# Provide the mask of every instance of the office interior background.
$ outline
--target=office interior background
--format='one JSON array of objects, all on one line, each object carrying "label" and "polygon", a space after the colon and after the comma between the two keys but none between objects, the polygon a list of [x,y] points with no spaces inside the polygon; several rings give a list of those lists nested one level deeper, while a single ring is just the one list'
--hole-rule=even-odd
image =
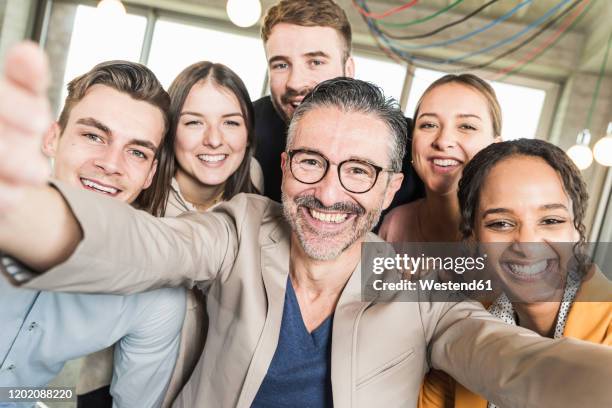
[{"label": "office interior background", "polygon": [[[612,134],[612,67],[612,1],[606,0],[412,0],[336,0],[346,11],[353,28],[353,50],[358,78],[374,82],[399,101],[407,116],[412,116],[417,100],[428,84],[445,73],[474,72],[491,81],[502,104],[504,127],[502,137],[508,139],[523,137],[548,140],[566,150],[581,141],[584,161],[600,139]],[[239,74],[246,84],[253,100],[268,93],[265,55],[259,32],[261,20],[249,27],[239,27],[228,18],[227,0],[123,0],[125,13],[106,12],[97,7],[99,2],[86,0],[0,0],[0,58],[13,43],[30,38],[40,43],[49,55],[52,77],[49,98],[56,113],[60,110],[68,80],[104,60],[123,59],[142,62],[150,67],[166,87],[185,66],[200,60],[222,62]],[[612,242],[612,170],[596,159],[582,172],[589,186],[590,202],[586,222],[591,242]],[[277,0],[232,0],[248,10],[248,3],[260,3],[263,12]],[[601,149],[603,156],[612,162],[612,140],[608,141],[609,150]],[[589,129],[590,141],[584,139],[584,129]],[[612,254],[599,254],[611,258]]]}]

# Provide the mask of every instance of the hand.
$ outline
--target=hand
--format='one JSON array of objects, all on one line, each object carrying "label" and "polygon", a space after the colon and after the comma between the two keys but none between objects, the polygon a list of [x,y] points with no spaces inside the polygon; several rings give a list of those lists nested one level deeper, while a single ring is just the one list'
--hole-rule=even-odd
[{"label": "hand", "polygon": [[42,137],[51,124],[50,109],[46,94],[49,74],[46,56],[35,43],[22,43],[12,48],[7,55],[5,62],[4,75],[0,76],[0,214],[18,204],[26,188],[45,184],[50,174],[49,160],[41,153]]}]

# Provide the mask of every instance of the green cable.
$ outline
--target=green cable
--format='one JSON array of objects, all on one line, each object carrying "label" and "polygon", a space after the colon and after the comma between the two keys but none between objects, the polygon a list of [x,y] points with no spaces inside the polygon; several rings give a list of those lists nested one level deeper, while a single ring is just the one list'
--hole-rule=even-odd
[{"label": "green cable", "polygon": [[601,82],[604,75],[610,49],[612,42],[612,32],[611,30],[603,60],[601,65],[599,75],[589,110],[586,127],[586,129],[590,129],[591,125],[592,117],[599,93],[600,89]]},{"label": "green cable", "polygon": [[399,23],[387,22],[383,20],[376,22],[380,25],[383,25],[389,27],[393,27],[397,28],[406,27],[418,24],[424,22],[428,21],[444,13],[459,4],[463,2],[463,0],[456,0],[444,8],[439,10],[436,12],[428,16],[405,23]]},{"label": "green cable", "polygon": [[550,49],[555,46],[562,37],[573,29],[574,26],[586,15],[588,11],[598,0],[594,0],[589,3],[581,13],[567,29],[545,49],[539,54],[531,60],[527,62],[521,66],[514,69],[510,71],[501,77],[497,78],[496,81],[500,81],[516,74],[535,61]]}]

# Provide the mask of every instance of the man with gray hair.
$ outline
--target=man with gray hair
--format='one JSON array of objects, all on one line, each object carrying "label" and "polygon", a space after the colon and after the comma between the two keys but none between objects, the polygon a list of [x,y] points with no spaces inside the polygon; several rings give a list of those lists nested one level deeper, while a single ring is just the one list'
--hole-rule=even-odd
[{"label": "man with gray hair", "polygon": [[[201,286],[207,293],[207,308],[210,322],[205,350],[189,381],[175,402],[174,407],[415,407],[423,375],[432,367],[441,369],[500,406],[526,407],[559,406],[568,407],[611,406],[612,396],[608,383],[612,370],[612,357],[608,348],[571,339],[547,340],[528,330],[503,324],[473,302],[378,302],[361,300],[361,243],[381,240],[368,232],[401,184],[402,175],[398,173],[405,131],[401,111],[372,84],[344,78],[321,82],[304,100],[294,114],[286,151],[282,153],[283,207],[264,197],[242,194],[204,214],[191,214],[175,219],[158,219],[112,200],[103,200],[56,182],[55,187],[37,184],[35,174],[20,179],[10,164],[0,167],[0,187],[12,192],[21,187],[21,196],[0,203],[11,208],[0,214],[0,248],[41,273],[17,283],[25,287],[86,292],[129,293],[166,285]],[[36,138],[35,130],[21,123],[24,112],[0,104],[0,120],[5,126],[0,138],[13,154],[33,161],[35,153],[28,144],[15,142],[16,136]],[[28,90],[19,93],[21,103],[35,116],[44,106],[42,93],[32,92],[38,78],[30,78]],[[8,156],[0,151],[0,163]],[[33,232],[31,225],[45,226]],[[564,373],[572,371],[571,382]]]}]

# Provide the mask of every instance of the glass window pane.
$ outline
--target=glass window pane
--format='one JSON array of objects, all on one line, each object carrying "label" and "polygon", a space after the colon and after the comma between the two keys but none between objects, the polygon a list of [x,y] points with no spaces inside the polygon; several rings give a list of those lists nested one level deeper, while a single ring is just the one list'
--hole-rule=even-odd
[{"label": "glass window pane", "polygon": [[[546,91],[539,89],[505,83],[489,81],[495,91],[501,107],[503,120],[502,139],[507,140],[519,138],[535,138],[546,95]],[[442,72],[417,68],[413,79],[405,112],[407,116],[412,117],[419,98],[431,83],[446,74]]]},{"label": "glass window pane", "polygon": [[66,93],[65,84],[76,76],[88,71],[95,65],[103,61],[120,59],[138,62],[140,57],[146,26],[146,18],[140,15],[128,14],[124,16],[107,16],[94,7],[78,5],[71,36],[63,82],[64,84],[61,101],[65,99]]},{"label": "glass window pane", "polygon": [[546,94],[544,90],[497,82],[493,82],[492,85],[502,108],[502,140],[510,140],[520,138],[535,138]]},{"label": "glass window pane", "polygon": [[168,87],[172,81],[184,68],[198,61],[206,60],[226,65],[240,76],[246,85],[252,100],[258,99],[261,94],[267,68],[265,54],[261,40],[257,37],[230,33],[161,19],[156,23],[149,60],[147,64],[156,74],[164,86]]},{"label": "glass window pane", "polygon": [[364,55],[354,55],[355,65],[355,78],[371,82],[376,84],[382,88],[386,96],[395,98],[399,103],[406,73],[406,69],[404,66],[391,61],[386,61],[381,59],[363,56]]},{"label": "glass window pane", "polygon": [[412,118],[414,114],[418,100],[430,84],[439,78],[445,75],[445,73],[426,69],[416,68],[414,74],[410,88],[406,107],[404,112],[407,116]]}]

